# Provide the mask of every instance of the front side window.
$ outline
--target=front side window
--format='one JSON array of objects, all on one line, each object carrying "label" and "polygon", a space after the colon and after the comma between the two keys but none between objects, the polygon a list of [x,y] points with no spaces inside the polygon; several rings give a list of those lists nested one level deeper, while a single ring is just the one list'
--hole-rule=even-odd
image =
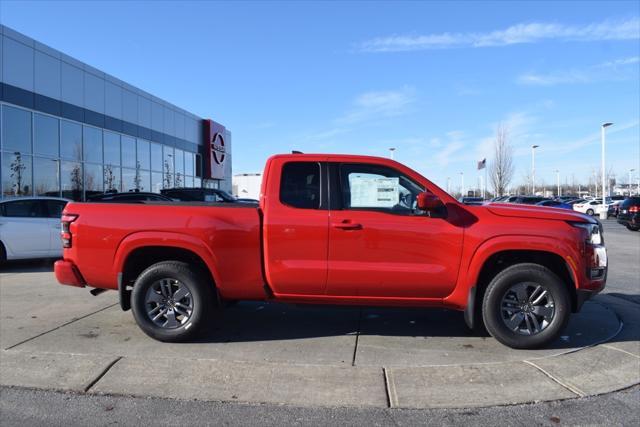
[{"label": "front side window", "polygon": [[415,214],[417,209],[416,205],[417,195],[425,189],[405,175],[394,169],[388,167],[368,164],[342,164],[340,168],[340,183],[342,194],[342,209],[356,209],[373,210],[398,214]]},{"label": "front side window", "polygon": [[280,190],[280,200],[283,204],[297,208],[306,209],[318,209],[320,206],[321,183],[320,176],[320,164],[315,162],[291,162],[284,165],[282,171]]}]

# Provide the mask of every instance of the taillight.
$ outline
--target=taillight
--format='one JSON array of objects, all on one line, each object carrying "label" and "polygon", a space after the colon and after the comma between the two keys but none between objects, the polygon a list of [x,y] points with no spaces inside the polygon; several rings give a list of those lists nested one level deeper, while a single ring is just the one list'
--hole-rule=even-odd
[{"label": "taillight", "polygon": [[77,219],[79,215],[72,214],[68,214],[64,213],[61,218],[61,237],[63,248],[70,248],[72,245],[72,237],[70,227],[71,223]]},{"label": "taillight", "polygon": [[632,213],[636,213],[640,211],[640,207],[636,206],[633,206],[629,208],[629,212]]}]

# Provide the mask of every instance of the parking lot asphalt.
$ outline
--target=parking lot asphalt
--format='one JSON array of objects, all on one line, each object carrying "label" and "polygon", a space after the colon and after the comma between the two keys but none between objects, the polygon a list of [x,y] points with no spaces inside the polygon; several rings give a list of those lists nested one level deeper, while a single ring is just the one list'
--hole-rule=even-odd
[{"label": "parking lot asphalt", "polygon": [[137,328],[130,312],[121,312],[114,291],[93,297],[87,291],[58,285],[51,272],[51,262],[12,263],[0,273],[0,386],[22,387],[83,393],[180,399],[334,407],[411,408],[467,408],[577,398],[616,391],[640,383],[640,232],[632,232],[610,220],[603,223],[610,262],[607,291],[585,304],[581,313],[572,316],[567,332],[548,348],[540,350],[512,350],[498,343],[492,338],[469,335],[460,313],[440,310],[361,308],[299,307],[276,303],[244,302],[225,310],[211,330],[200,341],[183,344],[165,344],[150,339]]}]

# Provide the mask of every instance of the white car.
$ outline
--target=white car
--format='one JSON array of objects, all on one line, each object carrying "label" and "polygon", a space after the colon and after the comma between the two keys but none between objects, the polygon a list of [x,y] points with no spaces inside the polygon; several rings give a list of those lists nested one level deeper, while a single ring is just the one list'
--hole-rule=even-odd
[{"label": "white car", "polygon": [[[591,216],[598,214],[602,211],[602,203],[601,199],[596,199],[594,200],[589,200],[583,203],[577,203],[573,205],[573,210],[576,211],[587,214]],[[605,206],[605,213],[608,209],[609,205],[613,204],[613,201],[607,199]]]},{"label": "white car", "polygon": [[69,200],[64,198],[44,197],[26,197],[0,201],[0,261],[20,259],[61,257],[62,253],[62,245],[60,237],[61,217],[62,212]]}]

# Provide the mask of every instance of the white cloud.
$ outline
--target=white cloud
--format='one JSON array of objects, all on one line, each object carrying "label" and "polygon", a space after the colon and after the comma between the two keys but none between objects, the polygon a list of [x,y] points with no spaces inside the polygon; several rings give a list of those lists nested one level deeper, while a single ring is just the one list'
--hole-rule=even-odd
[{"label": "white cloud", "polygon": [[636,56],[609,61],[579,69],[559,70],[548,73],[541,73],[529,72],[518,76],[517,80],[518,84],[540,86],[550,86],[562,84],[582,84],[597,81],[625,80],[632,78],[637,78],[637,67],[628,67],[640,62],[640,58]]},{"label": "white cloud", "polygon": [[341,117],[336,119],[336,123],[345,124],[352,124],[365,122],[379,119],[399,116],[407,112],[410,105],[414,103],[415,99],[415,90],[407,85],[398,90],[380,91],[372,91],[361,94],[355,98],[350,109]]},{"label": "white cloud", "polygon": [[624,20],[610,20],[579,26],[575,26],[552,23],[522,23],[511,26],[505,29],[481,33],[446,33],[419,35],[396,35],[371,39],[361,43],[357,46],[358,50],[366,52],[394,52],[469,47],[486,47],[505,46],[517,44],[542,42],[548,40],[571,41],[618,40],[636,40],[640,38],[640,20],[637,16]]}]

